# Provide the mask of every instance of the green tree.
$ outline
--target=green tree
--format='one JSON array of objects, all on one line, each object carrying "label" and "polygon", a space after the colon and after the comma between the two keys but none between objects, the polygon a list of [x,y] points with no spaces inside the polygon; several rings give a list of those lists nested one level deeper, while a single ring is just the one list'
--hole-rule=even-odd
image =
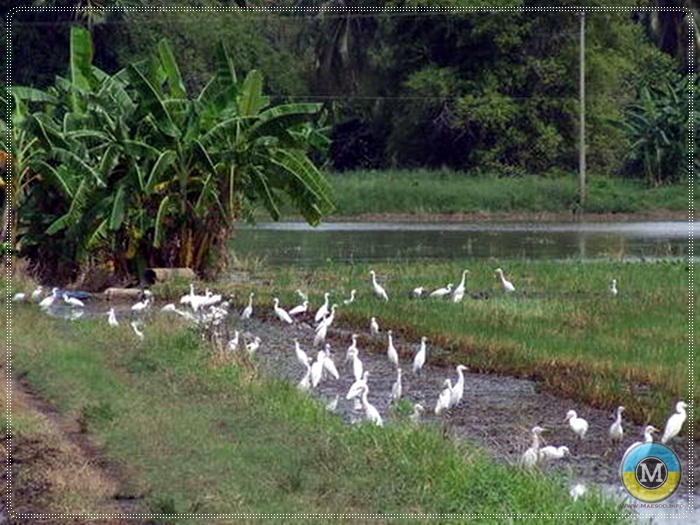
[{"label": "green tree", "polygon": [[[262,204],[275,219],[280,218],[280,204],[288,199],[310,223],[315,224],[332,208],[329,185],[306,154],[312,149],[327,147],[327,137],[313,124],[321,105],[308,103],[272,105],[263,94],[263,75],[253,70],[240,80],[224,47],[219,48],[217,72],[194,97],[189,95],[170,47],[162,41],[152,59],[110,75],[93,66],[91,41],[86,31],[74,27],[71,36],[70,78],[59,78],[48,92],[55,102],[40,104],[25,122],[27,132],[36,136],[42,170],[52,195],[61,203],[44,216],[52,217],[45,230],[27,230],[28,253],[36,259],[49,259],[42,247],[61,245],[62,255],[85,264],[94,261],[113,264],[118,273],[132,272],[146,266],[189,266],[199,272],[209,271],[225,260],[226,244],[237,217],[249,216],[255,207]],[[46,188],[31,186],[36,192],[26,215],[40,215],[48,206]]]}]

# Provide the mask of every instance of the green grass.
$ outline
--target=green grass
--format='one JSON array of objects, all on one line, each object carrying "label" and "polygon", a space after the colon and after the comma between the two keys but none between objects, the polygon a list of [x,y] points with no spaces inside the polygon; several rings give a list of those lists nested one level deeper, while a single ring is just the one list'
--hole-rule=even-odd
[{"label": "green grass", "polygon": [[[424,335],[441,350],[432,352],[431,360],[448,364],[464,363],[474,370],[505,373],[536,378],[556,393],[609,410],[623,403],[628,416],[640,422],[654,421],[661,425],[678,398],[688,399],[688,265],[681,262],[640,263],[610,262],[557,262],[515,260],[511,261],[475,261],[372,266],[384,282],[391,299],[387,304],[372,296],[368,265],[337,266],[333,264],[313,270],[285,268],[270,270],[274,275],[270,292],[280,296],[283,305],[295,303],[294,290],[299,287],[312,291],[312,307],[321,303],[323,290],[331,292],[333,301],[340,303],[354,287],[358,292],[359,301],[338,311],[338,320],[365,332],[371,316],[377,316],[380,324],[417,341]],[[419,285],[434,289],[459,280],[463,267],[471,270],[466,284],[470,291],[489,291],[493,296],[487,300],[466,299],[460,304],[435,300],[409,300],[408,292]],[[517,288],[516,296],[504,296],[492,271],[501,264]],[[609,280],[617,277],[620,294],[614,298],[607,293]],[[256,298],[261,305],[270,302],[261,293]],[[376,350],[385,350],[383,341]]]},{"label": "green grass", "polygon": [[[534,176],[502,178],[479,175],[472,175],[446,170],[432,171],[428,170],[398,171],[385,170],[335,173],[329,175],[335,194],[336,210],[333,215],[345,217],[366,214],[408,213],[413,214],[448,214],[460,212],[549,212],[570,213],[577,197],[577,174],[556,177]],[[686,212],[688,207],[688,187],[683,185],[650,189],[638,181],[590,176],[587,184],[586,211],[592,213],[630,213],[663,210]]]},{"label": "green grass", "polygon": [[[443,439],[436,428],[415,429],[400,419],[383,428],[364,425],[350,427],[288,383],[259,376],[254,366],[216,365],[196,334],[163,317],[148,325],[146,341],[138,343],[125,322],[117,330],[97,321],[69,323],[43,316],[32,307],[17,306],[13,318],[13,368],[67,416],[75,416],[120,468],[129,484],[122,492],[143,495],[145,510],[158,513],[381,513],[538,514],[596,514],[599,522],[614,522],[617,507],[594,494],[574,503],[568,496],[564,480],[497,464],[469,446]],[[548,522],[561,523],[563,519],[550,516]],[[509,521],[495,516],[492,521]]]}]

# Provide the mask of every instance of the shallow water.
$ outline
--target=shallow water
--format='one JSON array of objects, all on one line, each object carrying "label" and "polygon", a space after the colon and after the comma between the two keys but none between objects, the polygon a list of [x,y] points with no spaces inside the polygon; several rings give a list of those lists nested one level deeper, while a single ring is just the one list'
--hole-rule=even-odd
[{"label": "shallow water", "polygon": [[687,258],[689,254],[689,240],[698,236],[689,222],[577,223],[409,223],[401,222],[325,223],[315,229],[302,222],[279,222],[240,227],[231,246],[237,256],[263,258],[272,264],[321,265],[328,261],[341,262],[404,262],[417,259],[510,258],[557,259],[580,258],[617,258],[630,259]]}]

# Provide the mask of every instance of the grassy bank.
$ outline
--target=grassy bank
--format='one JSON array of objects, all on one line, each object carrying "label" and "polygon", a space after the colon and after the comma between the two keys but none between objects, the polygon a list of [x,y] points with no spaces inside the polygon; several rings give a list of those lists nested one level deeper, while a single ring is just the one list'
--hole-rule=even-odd
[{"label": "grassy bank", "polygon": [[[575,174],[557,177],[534,176],[502,178],[483,176],[472,176],[447,170],[433,171],[426,170],[400,171],[361,171],[329,174],[335,192],[336,216],[349,217],[365,214],[449,214],[461,212],[481,212],[502,213],[535,212],[571,213],[577,194],[577,178]],[[649,189],[642,182],[591,176],[588,181],[585,211],[589,213],[638,213],[664,210],[686,212],[688,207],[688,187],[683,185]]]},{"label": "grassy bank", "polygon": [[[295,304],[294,289],[301,287],[311,292],[312,306],[319,307],[324,290],[332,293],[332,300],[339,303],[354,288],[358,290],[359,301],[338,310],[339,321],[365,331],[371,316],[376,316],[381,325],[416,341],[424,335],[442,351],[432,353],[430,360],[447,364],[465,363],[473,370],[513,374],[540,379],[552,392],[610,410],[620,403],[626,407],[626,415],[641,423],[651,421],[662,426],[676,399],[688,397],[688,304],[696,295],[689,296],[687,263],[557,262],[519,260],[506,262],[488,261],[470,261],[466,263],[415,263],[373,267],[381,277],[391,299],[387,304],[372,296],[368,265],[332,266],[311,270],[286,268],[274,270],[270,292],[281,296],[283,304]],[[460,304],[436,300],[410,300],[407,292],[420,285],[432,290],[451,282],[457,284],[464,267],[469,269],[468,290],[486,292],[492,296],[488,299],[466,299]],[[502,294],[493,271],[501,263],[515,285],[518,292],[512,296]],[[608,293],[608,282],[617,277],[620,293],[615,298]],[[268,304],[270,299],[257,289],[260,304]],[[385,341],[377,344],[377,351],[385,351]]]},{"label": "grassy bank", "polygon": [[[383,429],[367,425],[347,426],[311,398],[298,392],[293,385],[259,376],[253,363],[216,364],[196,334],[171,319],[159,317],[148,328],[148,337],[140,344],[126,323],[114,330],[102,320],[71,323],[46,317],[31,306],[14,308],[13,367],[44,398],[50,400],[64,418],[77,420],[122,474],[121,493],[136,498],[143,512],[170,513],[453,513],[492,516],[491,521],[509,521],[498,514],[531,513],[551,516],[544,521],[563,523],[567,514],[598,514],[586,521],[615,522],[616,508],[593,495],[573,503],[562,480],[497,464],[469,446],[445,440],[437,429],[415,428],[400,419]],[[17,427],[19,433],[32,433],[30,428]]]}]

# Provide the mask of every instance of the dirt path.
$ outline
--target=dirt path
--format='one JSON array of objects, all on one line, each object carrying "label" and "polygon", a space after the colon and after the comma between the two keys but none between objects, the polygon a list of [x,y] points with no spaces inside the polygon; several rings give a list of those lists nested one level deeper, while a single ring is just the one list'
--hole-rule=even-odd
[{"label": "dirt path", "polygon": [[[108,464],[99,450],[82,430],[79,421],[63,416],[20,381],[12,380],[12,403],[13,425],[19,425],[22,429],[10,443],[9,436],[3,436],[3,454],[11,447],[12,504],[12,518],[8,514],[6,496],[6,486],[9,480],[7,469],[3,473],[0,497],[1,506],[0,523],[26,524],[43,523],[84,523],[119,524],[143,522],[112,517],[135,512],[137,500],[121,493],[120,477],[114,466]],[[39,520],[36,515],[51,515],[82,514],[86,516],[95,516],[95,519],[77,518],[70,520],[56,518]],[[4,406],[6,401],[6,391],[2,392]],[[4,367],[0,367],[0,372],[4,373]]]}]

